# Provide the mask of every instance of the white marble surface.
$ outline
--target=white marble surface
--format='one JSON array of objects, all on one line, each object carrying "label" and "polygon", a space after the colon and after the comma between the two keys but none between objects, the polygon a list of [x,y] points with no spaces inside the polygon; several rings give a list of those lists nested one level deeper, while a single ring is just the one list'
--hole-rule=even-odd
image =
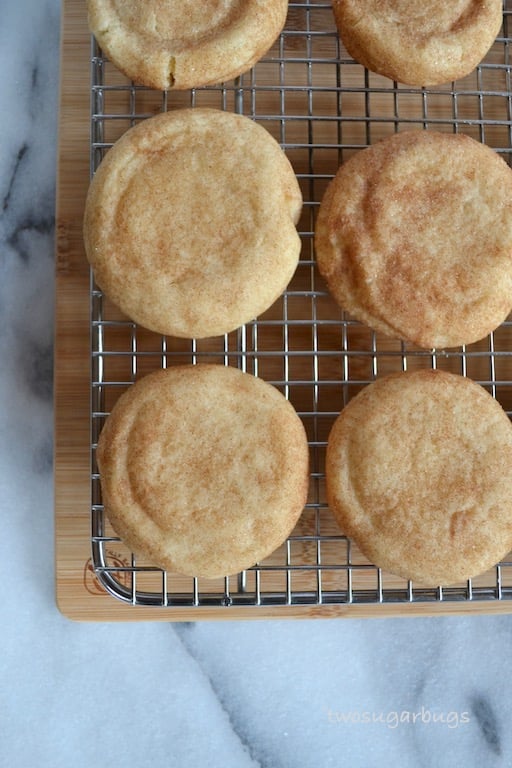
[{"label": "white marble surface", "polygon": [[122,765],[126,768],[180,766],[295,768],[398,766],[405,768],[499,767],[512,765],[511,684],[512,617],[228,623],[96,625],[74,624],[60,615],[55,606],[53,576],[52,421],[51,361],[53,294],[53,234],[59,27],[59,0],[0,0],[0,101],[2,136],[0,143],[0,354],[0,481],[2,592],[0,734],[0,766],[59,766]]}]

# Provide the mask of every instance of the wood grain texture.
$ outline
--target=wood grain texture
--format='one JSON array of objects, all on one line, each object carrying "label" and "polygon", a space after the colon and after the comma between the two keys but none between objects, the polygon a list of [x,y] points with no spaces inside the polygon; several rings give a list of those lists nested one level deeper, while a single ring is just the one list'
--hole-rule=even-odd
[{"label": "wood grain texture", "polygon": [[[391,604],[346,604],[334,606],[217,607],[174,608],[136,607],[111,597],[98,583],[91,569],[90,513],[91,501],[90,465],[90,334],[89,272],[82,243],[82,220],[85,197],[89,181],[90,69],[90,42],[83,0],[63,0],[62,8],[60,129],[58,163],[55,341],[55,555],[57,604],[63,614],[75,620],[92,621],[174,621],[204,619],[225,619],[371,617],[453,614],[500,613],[512,611],[511,601],[446,602]],[[322,130],[327,130],[328,124],[319,123],[316,141],[322,141]],[[294,109],[292,99],[301,96],[290,93],[290,107]],[[318,108],[331,109],[317,101]],[[300,14],[299,9],[292,9],[291,14]],[[384,359],[381,372],[386,372]]]}]

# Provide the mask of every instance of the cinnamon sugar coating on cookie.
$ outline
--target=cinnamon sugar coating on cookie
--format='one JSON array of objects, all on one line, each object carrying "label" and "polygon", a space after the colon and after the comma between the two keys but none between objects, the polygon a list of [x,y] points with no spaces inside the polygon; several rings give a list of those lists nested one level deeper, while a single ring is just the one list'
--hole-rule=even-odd
[{"label": "cinnamon sugar coating on cookie", "polygon": [[409,0],[333,0],[333,11],[340,36],[349,54],[368,69],[402,83],[415,86],[432,86],[450,82],[469,74],[487,54],[500,30],[503,9],[501,0],[430,0],[420,3]]},{"label": "cinnamon sugar coating on cookie", "polygon": [[121,71],[137,83],[163,90],[174,88],[180,90],[215,84],[231,79],[250,69],[270,48],[280,33],[285,23],[288,7],[288,0],[210,0],[206,3],[200,0],[87,0],[89,25],[100,46]]},{"label": "cinnamon sugar coating on cookie", "polygon": [[469,137],[429,131],[411,131],[397,134],[359,152],[342,165],[324,195],[317,218],[315,243],[318,265],[334,297],[343,308],[374,329],[390,336],[408,341],[425,348],[458,346],[482,339],[504,321],[512,307],[512,171],[497,153]]},{"label": "cinnamon sugar coating on cookie", "polygon": [[449,585],[479,575],[492,567],[512,549],[512,507],[509,500],[512,483],[512,426],[506,413],[484,388],[466,378],[437,370],[423,370],[387,376],[364,388],[342,411],[329,434],[326,462],[327,496],[332,511],[342,530],[355,541],[371,562],[389,572],[428,586]]},{"label": "cinnamon sugar coating on cookie", "polygon": [[277,389],[262,380],[233,368],[212,364],[176,366],[147,375],[120,397],[106,422],[98,441],[97,455],[105,511],[117,533],[136,554],[163,568],[190,576],[220,577],[236,573],[267,557],[284,542],[298,521],[306,501],[308,486],[308,443],[302,422],[292,406]]}]

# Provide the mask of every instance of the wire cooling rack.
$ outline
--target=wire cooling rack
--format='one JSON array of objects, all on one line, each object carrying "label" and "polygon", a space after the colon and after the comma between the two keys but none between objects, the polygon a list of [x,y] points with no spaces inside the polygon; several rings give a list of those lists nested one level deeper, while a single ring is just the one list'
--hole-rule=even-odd
[{"label": "wire cooling rack", "polygon": [[[324,466],[326,441],[332,423],[349,399],[378,376],[407,369],[438,368],[469,376],[489,390],[510,415],[512,408],[512,322],[508,321],[482,342],[458,349],[427,351],[379,336],[340,311],[327,292],[315,266],[313,239],[315,218],[324,190],[340,164],[355,152],[396,131],[419,129],[464,133],[492,147],[510,163],[512,154],[512,100],[509,26],[512,7],[505,6],[502,30],[484,61],[465,79],[442,87],[421,89],[403,86],[365,70],[348,56],[336,33],[330,2],[290,2],[287,26],[270,52],[248,73],[224,85],[185,92],[162,93],[134,85],[118,72],[92,41],[91,74],[91,175],[109,148],[130,126],[159,112],[187,106],[208,106],[241,113],[263,125],[280,143],[294,167],[305,200],[299,227],[302,242],[301,262],[287,292],[264,314],[231,334],[208,340],[190,341],[154,335],[129,321],[106,299],[91,278],[91,419],[92,487],[91,540],[95,572],[103,587],[118,599],[138,605],[194,607],[239,605],[250,606],[325,605],[358,603],[492,601],[512,599],[512,560],[508,559],[479,578],[455,586],[425,589],[386,573],[369,563],[335,524],[326,504]],[[137,379],[157,368],[202,361],[235,366],[271,382],[291,401],[303,421],[309,438],[311,470],[308,502],[293,534],[273,556],[235,577],[216,580],[193,579],[165,572],[135,558],[115,535],[104,515],[94,450],[101,428],[116,399]]]}]

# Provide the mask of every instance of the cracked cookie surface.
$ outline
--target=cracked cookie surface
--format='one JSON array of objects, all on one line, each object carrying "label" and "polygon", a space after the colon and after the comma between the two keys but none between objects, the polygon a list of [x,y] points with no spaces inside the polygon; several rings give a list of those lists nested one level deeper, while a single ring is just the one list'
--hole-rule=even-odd
[{"label": "cracked cookie surface", "polygon": [[276,140],[261,126],[244,116],[211,109],[194,108],[169,112],[143,121],[128,132],[109,150],[95,174],[88,193],[84,221],[85,248],[99,286],[130,319],[155,332],[186,338],[214,337],[232,331],[268,309],[286,288],[297,267],[301,245],[296,226],[302,207],[302,197],[293,169]]},{"label": "cracked cookie surface", "polygon": [[163,90],[184,89],[216,84],[233,78],[250,69],[270,48],[282,30],[286,19],[288,4],[287,0],[211,0],[206,4],[198,0],[152,0],[148,2],[137,0],[87,0],[89,27],[103,50],[121,71],[137,83]]}]

